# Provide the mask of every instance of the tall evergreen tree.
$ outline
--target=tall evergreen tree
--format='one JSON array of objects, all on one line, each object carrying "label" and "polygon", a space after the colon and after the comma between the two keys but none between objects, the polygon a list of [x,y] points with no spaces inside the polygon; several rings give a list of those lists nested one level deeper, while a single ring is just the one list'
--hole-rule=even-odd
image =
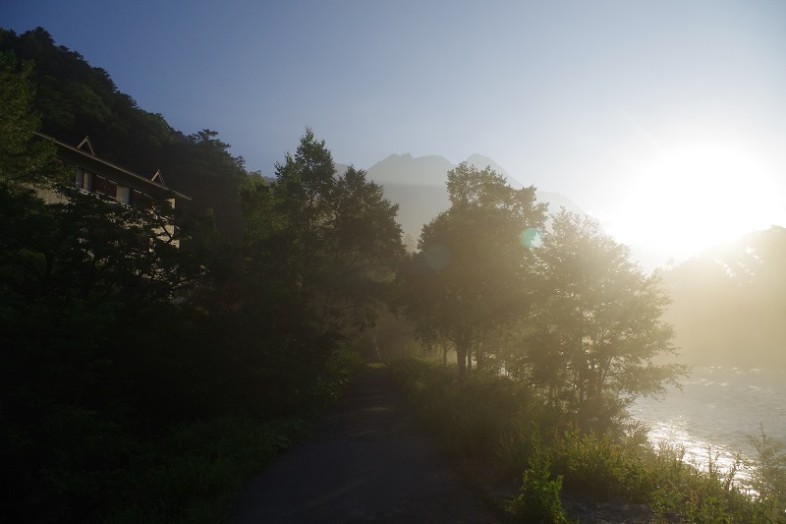
[{"label": "tall evergreen tree", "polygon": [[365,172],[350,167],[344,174],[337,173],[331,154],[323,141],[318,141],[311,130],[307,130],[294,155],[287,154],[284,162],[277,165],[276,180],[272,188],[272,203],[278,225],[271,240],[284,249],[279,255],[284,255],[293,287],[319,320],[324,330],[341,330],[350,326],[362,327],[373,321],[375,308],[386,296],[395,271],[404,253],[400,227],[396,221],[397,207],[384,198],[382,188],[366,179]]}]

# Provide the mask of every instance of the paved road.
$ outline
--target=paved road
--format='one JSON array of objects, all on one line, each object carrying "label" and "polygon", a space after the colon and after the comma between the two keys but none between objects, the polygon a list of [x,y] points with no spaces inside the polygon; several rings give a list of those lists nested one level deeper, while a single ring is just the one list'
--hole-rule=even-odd
[{"label": "paved road", "polygon": [[367,369],[348,389],[345,398],[328,413],[313,441],[282,454],[262,475],[251,481],[240,497],[230,520],[232,524],[291,523],[456,523],[475,524],[495,522],[493,511],[462,483],[449,463],[441,457],[433,440],[418,429],[404,400],[392,384],[388,371]]}]

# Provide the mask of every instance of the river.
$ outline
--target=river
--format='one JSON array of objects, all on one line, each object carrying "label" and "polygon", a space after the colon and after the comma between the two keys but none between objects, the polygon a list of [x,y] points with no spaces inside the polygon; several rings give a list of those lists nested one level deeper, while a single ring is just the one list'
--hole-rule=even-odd
[{"label": "river", "polygon": [[[682,391],[671,386],[662,398],[641,398],[631,407],[631,415],[650,427],[649,437],[654,446],[664,442],[684,447],[687,459],[703,469],[707,469],[709,448],[719,455],[717,463],[721,468],[728,468],[733,461],[735,452],[739,451],[748,459],[757,458],[749,437],[759,436],[761,426],[767,435],[786,442],[786,370],[762,369],[748,369],[732,367],[694,367],[690,375],[682,380]],[[750,470],[743,470],[736,477],[744,482],[750,475]]]}]

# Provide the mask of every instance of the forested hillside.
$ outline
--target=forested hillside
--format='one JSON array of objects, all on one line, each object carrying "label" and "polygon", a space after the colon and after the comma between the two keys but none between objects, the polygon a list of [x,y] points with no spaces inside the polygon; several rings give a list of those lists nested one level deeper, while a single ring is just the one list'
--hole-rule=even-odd
[{"label": "forested hillside", "polygon": [[[353,335],[374,320],[403,252],[395,207],[384,199],[381,188],[367,181],[363,172],[352,169],[338,177],[329,149],[308,130],[292,155],[283,155],[272,184],[244,170],[242,159],[233,156],[211,130],[188,136],[172,129],[161,116],[141,111],[129,96],[119,92],[106,72],[89,66],[78,54],[56,45],[43,29],[22,34],[0,33],[0,91],[3,101],[0,135],[0,367],[0,453],[3,459],[1,519],[5,522],[141,522],[216,521],[226,509],[226,497],[271,456],[303,435],[307,420],[336,395],[358,353],[350,347]],[[145,174],[160,168],[170,186],[194,197],[191,208],[173,217],[162,202],[156,214],[74,193],[68,203],[45,205],[29,188],[46,184],[65,193],[75,177],[34,134],[39,130],[72,143],[90,134],[101,156]],[[183,249],[156,233],[162,221],[176,222]]]},{"label": "forested hillside", "polygon": [[44,29],[40,28],[19,35],[3,29],[0,35],[0,51],[13,53],[18,60],[32,62],[30,81],[34,88],[32,106],[40,118],[40,131],[74,146],[89,135],[99,156],[138,173],[151,175],[159,169],[170,186],[194,198],[185,209],[200,215],[211,209],[215,225],[227,238],[237,243],[242,232],[238,190],[247,175],[242,157],[230,155],[230,146],[219,139],[217,132],[207,129],[188,135],[172,128],[160,114],[153,114],[139,108],[132,97],[119,91],[106,70],[90,66],[77,52],[57,45]]}]

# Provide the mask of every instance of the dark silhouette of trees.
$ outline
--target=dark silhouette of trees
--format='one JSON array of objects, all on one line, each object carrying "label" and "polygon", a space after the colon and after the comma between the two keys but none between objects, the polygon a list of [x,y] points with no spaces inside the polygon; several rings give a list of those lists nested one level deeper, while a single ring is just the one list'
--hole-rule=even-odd
[{"label": "dark silhouette of trees", "polygon": [[300,295],[304,304],[320,322],[322,331],[334,330],[339,332],[350,326],[363,327],[373,322],[375,310],[381,301],[387,299],[389,288],[404,252],[400,227],[396,221],[397,207],[384,198],[381,187],[365,179],[365,172],[351,167],[342,175],[337,174],[332,158],[323,141],[316,140],[311,130],[307,130],[294,155],[287,155],[285,161],[277,166],[276,179],[264,201],[274,215],[269,222],[264,242],[275,244],[279,257],[285,259],[292,290]]},{"label": "dark silhouette of trees", "polygon": [[[131,98],[117,91],[106,72],[89,67],[79,55],[57,46],[43,29],[18,36],[3,30],[0,45],[0,93],[3,97],[0,154],[0,454],[3,458],[1,521],[94,522],[120,506],[140,470],[139,452],[155,463],[158,443],[171,432],[228,417],[257,421],[257,429],[282,418],[303,417],[325,405],[346,375],[342,347],[355,327],[371,324],[379,303],[387,297],[402,250],[396,210],[360,170],[337,176],[328,149],[308,131],[296,153],[280,166],[279,180],[271,186],[229,152],[230,147],[208,129],[187,137],[171,130],[163,120],[137,109]],[[41,128],[66,139],[90,133],[105,147],[100,153],[122,165],[148,173],[161,166],[169,185],[195,197],[190,214],[175,216],[164,200],[139,207],[118,206],[69,189],[74,177],[34,135]],[[71,197],[67,203],[44,204],[30,186],[48,184]]]}]

